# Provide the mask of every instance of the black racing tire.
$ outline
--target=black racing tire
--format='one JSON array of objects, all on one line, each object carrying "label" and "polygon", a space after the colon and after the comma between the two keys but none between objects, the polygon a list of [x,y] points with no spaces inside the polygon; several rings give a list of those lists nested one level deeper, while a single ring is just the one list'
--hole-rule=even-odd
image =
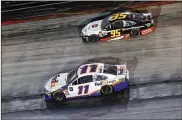
[{"label": "black racing tire", "polygon": [[65,101],[66,98],[64,93],[62,91],[58,90],[57,90],[53,92],[52,95],[53,100],[57,102],[61,102],[60,103]]},{"label": "black racing tire", "polygon": [[90,40],[88,41],[94,43],[99,41],[99,36],[94,34],[90,35],[88,39]]},{"label": "black racing tire", "polygon": [[54,100],[49,101],[45,101],[47,108],[48,109],[53,109],[66,105],[66,99],[65,95],[62,91],[58,90],[54,91],[52,94],[52,99]]},{"label": "black racing tire", "polygon": [[[114,92],[114,88],[112,86],[108,85],[103,85],[105,86],[102,86],[100,91],[101,93],[101,98],[100,99],[102,103],[111,103],[114,99],[115,98],[114,95],[115,95]],[[108,88],[109,91],[107,92],[106,93],[105,88]]]},{"label": "black racing tire", "polygon": [[140,36],[140,29],[132,29],[130,33],[130,36],[134,38],[136,38]]},{"label": "black racing tire", "polygon": [[114,93],[114,90],[112,86],[108,85],[104,85],[103,87],[102,85],[100,92],[101,90],[101,94],[105,96],[110,95]]}]

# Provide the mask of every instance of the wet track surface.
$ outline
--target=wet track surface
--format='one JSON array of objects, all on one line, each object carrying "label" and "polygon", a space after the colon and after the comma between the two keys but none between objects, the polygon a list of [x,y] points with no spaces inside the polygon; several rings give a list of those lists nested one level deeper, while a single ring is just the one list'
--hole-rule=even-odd
[{"label": "wet track surface", "polygon": [[[93,111],[95,108],[80,109],[80,112],[73,113],[73,116],[67,117],[77,108],[66,108],[64,112],[60,109],[53,112],[47,110],[27,112],[20,113],[16,112],[16,114],[26,118],[26,114],[37,114],[34,116],[29,116],[34,118],[54,116],[56,118],[61,117],[64,119],[77,117],[80,118],[95,118],[99,117],[104,118],[121,118],[119,117],[134,119],[135,117],[139,118],[151,118],[155,119],[160,118],[175,118],[179,119],[181,116],[181,101],[180,101],[182,77],[181,68],[181,57],[182,51],[181,47],[182,33],[182,10],[181,3],[176,4],[161,6],[154,8],[155,14],[160,13],[160,16],[155,20],[158,24],[155,32],[148,35],[142,36],[139,38],[126,41],[116,41],[92,44],[83,44],[80,39],[78,33],[78,25],[95,14],[91,15],[80,16],[65,18],[59,18],[42,21],[4,26],[2,28],[2,100],[4,100],[2,104],[2,111],[7,112],[11,112],[21,110],[45,109],[45,106],[41,98],[39,97],[43,90],[43,86],[49,77],[60,71],[67,71],[90,59],[99,58],[102,60],[107,60],[114,61],[115,59],[109,57],[115,57],[120,62],[126,61],[128,65],[130,73],[130,84],[132,85],[131,89],[130,98],[131,102],[122,109],[122,105],[117,105],[102,107],[99,108],[98,113],[93,114],[89,114],[89,111]],[[8,113],[3,115],[4,118],[11,118],[15,113]],[[160,99],[154,97],[165,97],[167,98]],[[20,100],[26,99],[25,104]],[[148,100],[136,100],[134,99],[150,99]],[[171,111],[173,114],[167,117],[167,116]],[[18,99],[15,102],[13,99],[14,97]],[[50,113],[50,116],[44,115]],[[101,57],[108,57],[106,59]],[[177,95],[179,97],[173,97]],[[57,114],[61,112],[63,114]]]},{"label": "wet track surface", "polygon": [[175,97],[171,98],[159,98],[146,100],[134,101],[130,102],[127,106],[119,104],[110,106],[108,105],[100,107],[82,108],[71,108],[73,109],[67,108],[56,110],[39,110],[23,112],[10,113],[6,114],[3,115],[3,119],[51,119],[49,120],[56,119],[121,119],[122,116],[122,119],[181,119],[181,112],[182,108],[180,104],[181,104],[181,98],[179,97]]}]

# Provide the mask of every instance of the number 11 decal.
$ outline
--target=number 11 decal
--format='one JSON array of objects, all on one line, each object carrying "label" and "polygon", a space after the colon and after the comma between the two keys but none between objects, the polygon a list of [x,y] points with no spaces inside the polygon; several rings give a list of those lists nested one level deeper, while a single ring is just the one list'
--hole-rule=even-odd
[{"label": "number 11 decal", "polygon": [[[80,86],[78,87],[79,91],[78,90],[78,95],[82,94],[87,94],[88,93],[89,85],[84,85],[86,86]],[[84,91],[84,93],[82,92]],[[84,87],[84,90],[83,89]]]}]

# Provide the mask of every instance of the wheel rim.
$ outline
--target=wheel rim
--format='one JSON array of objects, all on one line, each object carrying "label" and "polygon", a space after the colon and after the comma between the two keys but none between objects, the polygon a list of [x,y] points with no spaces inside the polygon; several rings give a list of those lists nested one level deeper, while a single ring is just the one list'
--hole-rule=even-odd
[{"label": "wheel rim", "polygon": [[90,37],[90,41],[93,42],[97,42],[98,40],[97,36],[95,35],[91,36]]},{"label": "wheel rim", "polygon": [[59,101],[63,100],[64,96],[63,93],[59,92],[54,92],[53,94],[53,98],[58,101]]},{"label": "wheel rim", "polygon": [[131,34],[133,38],[134,37],[138,37],[140,34],[138,30],[133,30]]},{"label": "wheel rim", "polygon": [[101,89],[102,93],[105,94],[111,94],[113,91],[111,86],[103,86]]}]

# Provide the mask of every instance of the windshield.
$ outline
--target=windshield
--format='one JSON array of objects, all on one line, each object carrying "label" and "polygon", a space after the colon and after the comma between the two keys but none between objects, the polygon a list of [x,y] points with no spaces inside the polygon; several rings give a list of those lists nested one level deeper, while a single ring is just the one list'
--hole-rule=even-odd
[{"label": "windshield", "polygon": [[66,82],[67,82],[77,79],[78,77],[76,73],[77,71],[78,70],[74,69],[67,75],[67,78]]},{"label": "windshield", "polygon": [[111,65],[105,64],[104,67],[104,69],[103,73],[112,74],[113,75],[117,75],[117,67],[113,65]]},{"label": "windshield", "polygon": [[109,22],[108,17],[104,19],[103,18],[101,25],[101,29],[103,29],[111,23]]}]

